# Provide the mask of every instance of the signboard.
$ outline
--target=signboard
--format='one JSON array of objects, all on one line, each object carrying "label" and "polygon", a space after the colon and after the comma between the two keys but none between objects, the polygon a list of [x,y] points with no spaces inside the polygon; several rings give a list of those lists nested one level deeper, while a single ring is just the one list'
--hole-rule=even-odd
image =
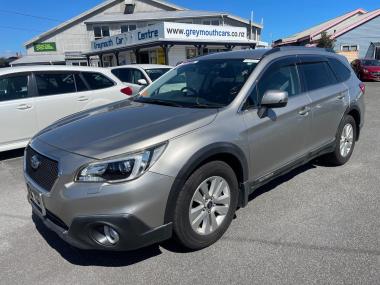
[{"label": "signboard", "polygon": [[55,42],[43,42],[45,43],[40,43],[34,44],[34,51],[37,52],[52,52],[57,51],[56,44]]},{"label": "signboard", "polygon": [[242,42],[249,41],[247,37],[247,29],[241,27],[221,26],[199,25],[167,22],[163,22],[150,26],[114,36],[108,37],[98,40],[92,42],[92,51],[104,51],[131,46],[141,43],[150,42],[158,40],[173,40],[197,42],[198,41],[220,42],[237,41]]}]

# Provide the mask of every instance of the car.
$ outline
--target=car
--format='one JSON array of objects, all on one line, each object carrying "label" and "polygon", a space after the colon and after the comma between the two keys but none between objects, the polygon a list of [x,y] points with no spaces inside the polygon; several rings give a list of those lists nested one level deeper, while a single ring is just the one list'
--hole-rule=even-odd
[{"label": "car", "polygon": [[269,50],[254,50],[234,51],[208,55],[178,66],[161,77],[131,99],[68,117],[52,125],[35,136],[26,149],[24,163],[28,197],[35,217],[69,243],[79,248],[118,251],[132,250],[173,238],[186,249],[198,250],[211,245],[221,238],[229,226],[237,209],[247,205],[249,195],[266,183],[315,158],[333,165],[343,165],[350,159],[364,123],[364,98],[365,86],[358,79],[345,58],[318,48],[281,48]]},{"label": "car", "polygon": [[114,67],[110,68],[112,73],[117,77],[123,82],[133,89],[133,94],[135,95],[145,87],[149,85],[154,81],[164,74],[172,69],[173,67],[167,65],[153,64],[134,64],[130,65],[126,65]]},{"label": "car", "polygon": [[132,95],[132,89],[126,86],[108,70],[101,68],[58,66],[29,66],[5,68],[0,70],[0,120],[2,124],[0,135],[0,152],[25,147],[34,134],[61,118],[83,110],[125,99]]},{"label": "car", "polygon": [[357,59],[352,62],[352,67],[360,80],[365,81],[369,81],[371,80],[376,81],[380,81],[380,61],[375,59]]}]

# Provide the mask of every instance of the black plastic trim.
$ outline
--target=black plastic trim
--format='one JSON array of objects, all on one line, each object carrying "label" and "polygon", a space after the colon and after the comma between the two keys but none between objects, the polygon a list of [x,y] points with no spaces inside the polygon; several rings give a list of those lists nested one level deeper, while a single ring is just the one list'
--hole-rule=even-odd
[{"label": "black plastic trim", "polygon": [[[192,156],[190,160],[186,163],[180,171],[175,180],[170,190],[165,212],[165,217],[164,222],[169,223],[173,221],[174,210],[179,193],[187,179],[196,169],[198,165],[199,165],[213,156],[218,155],[227,154],[232,155],[239,161],[241,166],[243,170],[243,182],[240,188],[245,189],[244,184],[245,181],[248,181],[249,172],[248,163],[243,151],[237,146],[231,143],[215,143],[205,147],[201,149]],[[240,199],[242,201],[248,200],[248,196]],[[244,195],[245,191],[240,192]]]}]

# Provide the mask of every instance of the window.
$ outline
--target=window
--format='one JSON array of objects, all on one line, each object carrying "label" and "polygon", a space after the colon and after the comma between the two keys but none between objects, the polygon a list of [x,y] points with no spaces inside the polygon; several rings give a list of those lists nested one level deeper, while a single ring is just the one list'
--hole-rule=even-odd
[{"label": "window", "polygon": [[169,102],[174,103],[179,106],[202,107],[217,108],[226,106],[232,102],[240,91],[256,66],[256,62],[247,61],[243,59],[213,59],[211,60],[202,60],[188,63],[181,65],[165,74],[151,84],[137,100],[138,101],[151,102],[159,100],[161,102]]},{"label": "window", "polygon": [[104,37],[110,36],[110,31],[108,26],[97,26],[95,27],[94,28],[94,36],[95,40],[102,39]]},{"label": "window", "polygon": [[74,75],[75,79],[76,87],[77,92],[88,91],[88,89],[81,77],[80,74],[76,74]]},{"label": "window", "polygon": [[333,58],[329,58],[329,62],[331,67],[336,75],[337,79],[338,77],[339,82],[343,82],[349,79],[351,75],[351,70],[346,67],[342,62],[337,59]]},{"label": "window", "polygon": [[85,79],[91,90],[94,90],[107,88],[111,87],[115,85],[113,81],[103,75],[98,73],[88,72],[83,72],[82,75],[84,79]]},{"label": "window", "polygon": [[137,26],[135,25],[121,25],[121,33],[126,33],[131,31],[136,30]]},{"label": "window", "polygon": [[24,98],[28,97],[28,77],[27,75],[24,75],[20,76],[4,77],[0,78],[0,102],[3,101],[15,100]]},{"label": "window", "polygon": [[193,58],[197,56],[197,49],[195,48],[186,48],[186,58],[189,59]]},{"label": "window", "polygon": [[344,51],[357,51],[359,50],[359,46],[357,45],[341,45],[341,50]]},{"label": "window", "polygon": [[137,84],[139,79],[145,79],[144,75],[143,74],[140,70],[129,68],[119,68],[117,69],[113,69],[111,72],[123,82]]},{"label": "window", "polygon": [[336,78],[327,62],[306,62],[300,65],[300,69],[303,73],[305,80],[307,89],[310,91],[325,87],[337,83]]},{"label": "window", "polygon": [[213,19],[209,20],[203,20],[203,25],[209,25],[218,26],[220,25],[220,21],[217,19]]},{"label": "window", "polygon": [[58,94],[72,93],[76,92],[75,82],[73,74],[64,72],[62,73],[39,73],[35,74],[39,96],[57,95]]},{"label": "window", "polygon": [[153,69],[146,69],[145,71],[148,75],[151,80],[154,81],[160,77],[167,72],[171,70],[170,68],[157,68]]}]

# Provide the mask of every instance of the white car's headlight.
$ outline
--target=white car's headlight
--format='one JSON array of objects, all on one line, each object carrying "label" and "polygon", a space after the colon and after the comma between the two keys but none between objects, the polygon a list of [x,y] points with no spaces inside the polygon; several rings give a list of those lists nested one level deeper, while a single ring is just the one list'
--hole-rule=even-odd
[{"label": "white car's headlight", "polygon": [[138,152],[100,161],[98,162],[91,163],[81,168],[78,173],[76,179],[77,182],[120,182],[129,181],[137,178],[147,171],[148,168],[156,162],[165,150],[167,143],[164,143],[148,149]]}]

